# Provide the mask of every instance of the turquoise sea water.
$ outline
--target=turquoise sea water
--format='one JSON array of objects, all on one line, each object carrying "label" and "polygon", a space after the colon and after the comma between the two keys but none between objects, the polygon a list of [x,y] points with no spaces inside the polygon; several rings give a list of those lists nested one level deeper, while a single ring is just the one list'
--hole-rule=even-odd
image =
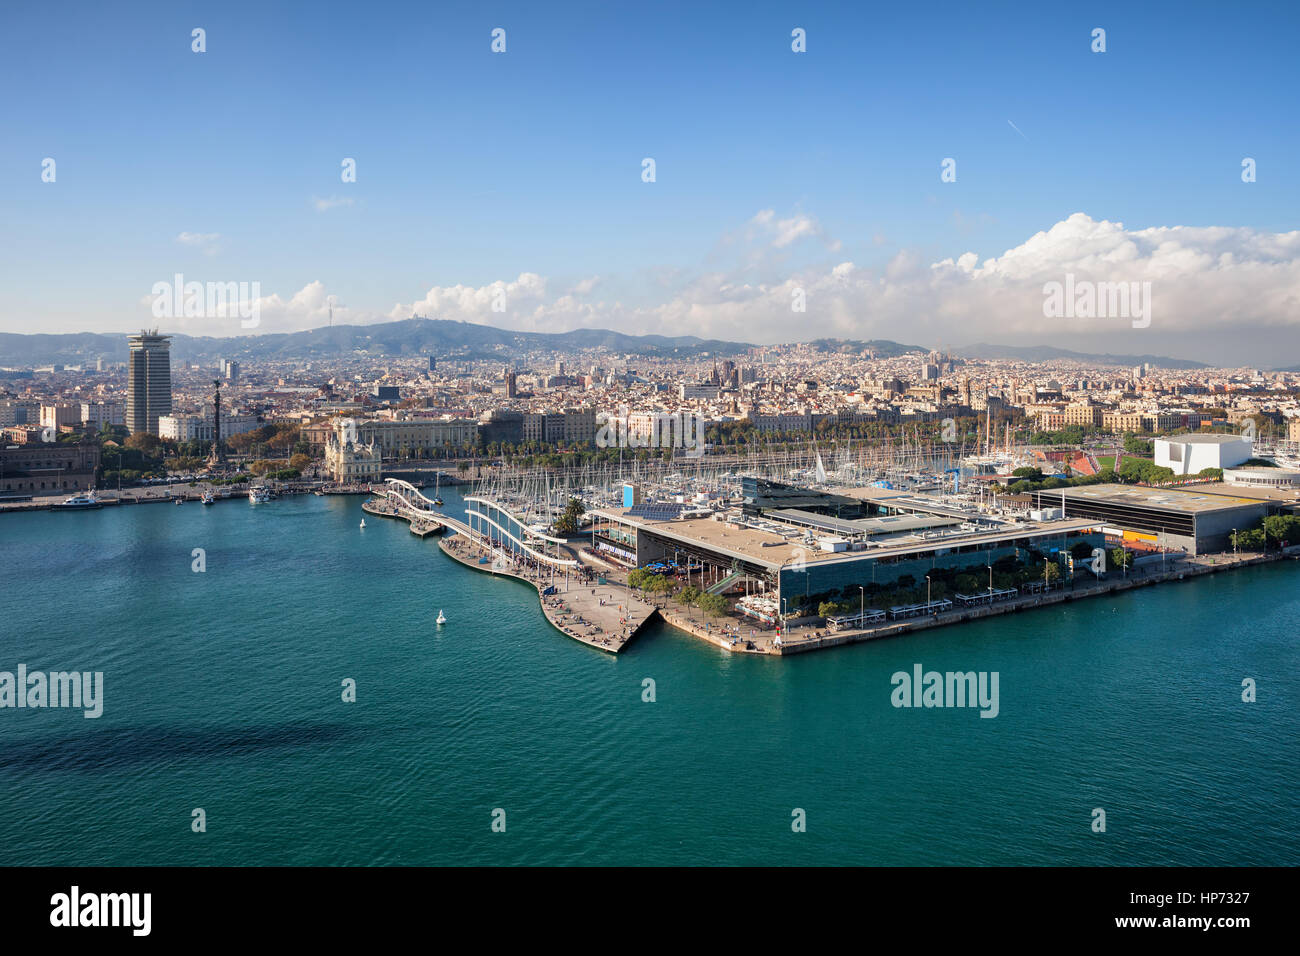
[{"label": "turquoise sea water", "polygon": [[[1291,562],[783,660],[731,655],[658,624],[616,658],[579,645],[547,625],[531,588],[460,567],[399,523],[370,518],[360,531],[361,499],[303,497],[253,507],[244,501],[0,516],[0,568],[7,597],[0,627],[0,669],[104,671],[104,716],[90,721],[74,710],[0,709],[0,864],[1300,864],[1297,700],[1300,696],[1300,564]],[[982,720],[975,709],[894,709],[890,676],[920,663],[927,670],[998,671],[1000,716]],[[1257,680],[1258,702],[1242,703],[1241,680]],[[206,810],[207,833],[191,832],[191,810]],[[341,701],[342,679],[356,679],[357,703]],[[806,811],[807,833],[791,832],[792,809]],[[1090,829],[1095,807],[1107,811],[1107,833]],[[206,572],[192,572],[192,549],[206,549]],[[642,702],[642,679],[655,679],[657,701]],[[506,832],[491,831],[493,809],[505,810]],[[440,632],[432,622],[441,607],[451,622]]]}]

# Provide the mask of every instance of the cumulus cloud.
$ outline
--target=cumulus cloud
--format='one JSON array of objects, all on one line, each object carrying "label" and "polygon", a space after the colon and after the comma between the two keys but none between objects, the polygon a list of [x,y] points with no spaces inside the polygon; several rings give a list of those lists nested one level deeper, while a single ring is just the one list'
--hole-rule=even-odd
[{"label": "cumulus cloud", "polygon": [[[561,331],[581,327],[606,327],[634,333],[686,334],[751,342],[797,341],[823,336],[860,339],[885,338],[915,344],[967,344],[981,340],[1017,344],[1072,344],[1086,337],[1103,338],[1108,349],[1137,353],[1152,351],[1163,334],[1167,354],[1182,354],[1176,345],[1198,335],[1237,337],[1252,329],[1263,340],[1283,330],[1300,331],[1300,232],[1272,233],[1246,228],[1173,226],[1131,230],[1121,224],[1077,213],[998,255],[982,259],[974,250],[935,262],[908,248],[873,267],[846,260],[809,265],[781,276],[779,267],[759,278],[753,268],[723,268],[692,274],[678,270],[649,270],[644,278],[654,300],[627,304],[611,292],[622,287],[615,277],[589,277],[559,289],[542,275],[527,272],[480,286],[432,286],[421,299],[371,313],[335,308],[335,321],[362,322],[409,318],[412,314],[538,331]],[[1055,319],[1044,317],[1045,283],[1063,281],[1068,273],[1077,282],[1151,282],[1152,324],[1136,330],[1127,319]],[[314,281],[287,299],[274,295],[262,299],[263,331],[281,331],[323,324],[328,305],[323,284]],[[814,220],[797,216],[783,221],[766,209],[746,224],[773,245],[822,235]],[[801,291],[807,312],[791,311]]]}]

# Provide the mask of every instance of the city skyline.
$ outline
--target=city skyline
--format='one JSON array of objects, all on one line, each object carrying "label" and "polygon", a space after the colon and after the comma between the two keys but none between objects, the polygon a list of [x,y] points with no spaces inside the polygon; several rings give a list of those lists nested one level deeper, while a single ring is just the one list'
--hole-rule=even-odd
[{"label": "city skyline", "polygon": [[[532,332],[595,328],[768,344],[833,337],[961,348],[981,341],[1287,368],[1300,315],[1300,233],[1282,211],[1297,206],[1295,109],[1287,94],[1296,13],[1270,4],[1248,22],[1105,5],[1059,12],[933,10],[868,14],[845,5],[795,12],[760,7],[744,19],[672,5],[650,14],[585,7],[561,19],[517,5],[485,13],[404,9],[415,25],[400,37],[328,5],[306,20],[242,5],[219,11],[157,7],[127,24],[84,5],[85,30],[56,36],[11,11],[4,71],[54,71],[41,104],[13,104],[1,170],[11,226],[0,240],[0,332],[122,332],[163,323],[171,333],[231,337],[342,324],[372,324],[417,314]],[[258,283],[259,324],[252,328],[230,313],[163,321],[151,311],[155,285],[179,275],[204,283]],[[1150,283],[1149,321],[1045,315],[1048,283]],[[606,81],[597,89],[582,80],[597,67]],[[492,52],[496,28],[505,30],[503,53]]]}]

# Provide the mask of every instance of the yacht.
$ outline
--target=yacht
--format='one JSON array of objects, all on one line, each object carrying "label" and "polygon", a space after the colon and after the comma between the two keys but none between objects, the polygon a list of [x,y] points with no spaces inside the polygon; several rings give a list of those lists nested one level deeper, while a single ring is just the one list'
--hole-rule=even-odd
[{"label": "yacht", "polygon": [[440,626],[444,625],[447,620],[444,614],[441,608],[436,619],[436,624]]},{"label": "yacht", "polygon": [[101,503],[92,493],[70,496],[62,502],[51,506],[54,510],[75,510],[96,509],[102,507]]},{"label": "yacht", "polygon": [[248,492],[249,501],[254,504],[265,503],[271,501],[271,492],[264,486],[256,486],[250,488]]}]

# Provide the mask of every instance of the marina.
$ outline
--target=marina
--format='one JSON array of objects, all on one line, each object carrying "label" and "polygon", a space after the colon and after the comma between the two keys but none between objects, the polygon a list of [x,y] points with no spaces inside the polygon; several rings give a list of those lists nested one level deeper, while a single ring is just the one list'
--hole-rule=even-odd
[{"label": "marina", "polygon": [[[828,466],[815,447],[807,457],[783,456],[727,464],[678,462],[569,476],[496,472],[457,491],[449,513],[435,472],[433,498],[403,478],[357,487],[287,487],[280,493],[353,494],[366,491],[362,515],[404,521],[415,538],[439,537],[443,554],[475,572],[515,578],[534,587],[546,619],[565,636],[608,653],[621,654],[647,623],[655,619],[731,653],[787,656],[1060,604],[1295,556],[1295,547],[1277,553],[1197,555],[1197,526],[1220,512],[1245,524],[1256,501],[1219,493],[1169,492],[1158,496],[1165,533],[1153,537],[1160,548],[1139,553],[1139,567],[1089,572],[1093,557],[1129,537],[1109,524],[1106,511],[1086,515],[1104,486],[1061,500],[1076,519],[1042,501],[1025,506],[976,486],[931,481],[922,465],[928,451],[906,460],[907,468],[840,455]],[[120,498],[80,495],[45,506],[55,510],[86,510],[123,503],[197,500],[208,506],[238,495],[264,507],[278,497],[269,482],[238,489],[211,486]],[[549,532],[566,504],[577,494],[587,501],[577,534],[559,538]],[[633,572],[656,575],[664,586],[653,593],[628,583]],[[1146,492],[1126,490],[1131,512]],[[711,595],[709,609],[690,595]],[[1038,580],[1024,569],[1038,561]],[[1175,504],[1190,516],[1180,523]],[[639,474],[643,483],[616,477]]]},{"label": "marina", "polygon": [[[1124,590],[934,629],[909,619],[910,640],[877,640],[779,663],[770,655],[735,652],[680,630],[668,618],[687,614],[670,601],[620,653],[585,653],[548,626],[535,585],[514,587],[473,558],[446,561],[399,526],[370,516],[358,534],[361,499],[305,495],[252,507],[104,509],[58,521],[37,513],[8,515],[0,544],[0,566],[15,574],[33,555],[44,562],[50,587],[84,589],[86,616],[37,602],[27,613],[50,663],[84,660],[106,673],[109,691],[96,734],[80,742],[81,721],[16,723],[0,769],[0,833],[13,861],[118,865],[188,859],[207,864],[515,862],[735,862],[790,847],[788,812],[809,780],[826,779],[837,799],[814,805],[820,842],[802,851],[809,862],[1060,864],[1297,862],[1300,845],[1278,818],[1296,790],[1289,711],[1242,705],[1240,680],[1251,675],[1283,698],[1295,693],[1294,635],[1300,624],[1292,562],[1244,563],[1237,572]],[[1002,710],[996,721],[948,710],[899,712],[889,706],[889,674],[912,669],[917,660],[951,669],[1001,672]],[[194,773],[215,761],[241,761],[223,802],[229,837],[200,842],[143,808],[193,804]],[[1082,837],[1061,844],[1058,806],[1078,798],[1080,780],[1103,779],[1111,799],[1132,802],[1129,821],[1103,841]],[[516,807],[519,840],[474,840],[483,806],[511,806],[511,779],[526,774],[532,802]],[[575,791],[587,807],[568,826],[583,849],[528,840],[532,823],[573,813]],[[105,781],[132,812],[76,816],[88,774]],[[321,825],[288,846],[265,838],[299,815],[305,796],[322,811]],[[463,845],[430,836],[426,800],[445,808]],[[1215,825],[1195,841],[1174,839],[1192,822],[1167,811],[1186,804]],[[119,614],[108,600],[130,577],[156,582]],[[7,659],[38,663],[26,631],[3,638]],[[224,605],[195,640],[191,603],[210,599]],[[48,812],[68,812],[75,829],[49,838],[36,822]],[[1240,792],[1218,771],[1246,762],[1252,767],[1252,788]],[[339,703],[339,680],[358,678],[358,706]],[[964,839],[906,843],[918,826]],[[195,546],[208,548],[208,573],[192,573],[189,554]],[[699,845],[688,835],[734,831],[738,840]],[[163,654],[137,654],[142,632],[166,644]],[[1023,773],[1024,740],[1034,741],[1038,771]],[[1024,838],[1008,842],[999,823],[1016,819]],[[86,553],[104,562],[105,573],[85,578]],[[659,703],[641,701],[645,678],[657,681]],[[283,541],[296,540],[294,572],[287,574]],[[448,514],[469,507],[444,487]],[[767,807],[761,814],[736,813],[737,800]],[[427,800],[408,798],[412,779],[427,790]],[[281,668],[284,680],[266,681],[267,667]],[[688,778],[693,800],[679,799]]]}]

